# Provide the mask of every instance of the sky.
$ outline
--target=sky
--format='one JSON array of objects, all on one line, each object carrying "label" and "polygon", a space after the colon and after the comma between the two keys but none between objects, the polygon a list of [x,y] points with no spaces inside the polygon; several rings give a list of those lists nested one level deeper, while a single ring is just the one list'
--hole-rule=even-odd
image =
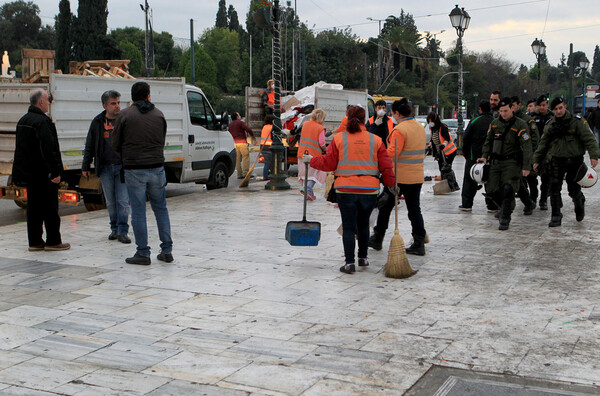
[{"label": "sky", "polygon": [[[584,51],[591,63],[595,46],[600,43],[600,0],[507,0],[503,2],[484,0],[461,0],[459,6],[464,7],[471,17],[470,25],[464,36],[464,47],[466,51],[482,51],[493,50],[518,65],[523,64],[531,68],[537,60],[531,49],[531,44],[535,38],[542,38],[547,47],[548,60],[553,65],[559,64],[562,53],[568,56],[570,43],[574,44],[574,51]],[[360,1],[356,0],[291,0],[291,7],[296,6],[299,17],[308,27],[316,30],[334,27],[350,27],[353,33],[364,39],[377,36],[379,23],[366,18],[383,19],[390,15],[399,16],[401,8],[414,16],[417,27],[421,32],[430,31],[440,41],[443,49],[451,48],[458,37],[447,16],[456,4],[456,0],[433,0],[402,2],[395,0]],[[154,31],[168,31],[182,44],[190,35],[190,18],[194,18],[194,32],[197,37],[203,30],[214,26],[219,0],[147,0],[153,11]],[[128,26],[145,27],[144,15],[139,5],[143,0],[108,0],[109,13],[108,22],[109,29]],[[34,0],[40,9],[43,24],[52,24],[57,13],[59,0]],[[237,11],[240,21],[244,25],[251,0],[226,0],[227,8],[231,3]],[[71,8],[76,12],[78,0],[71,0]],[[0,4],[8,2],[0,0]]]}]

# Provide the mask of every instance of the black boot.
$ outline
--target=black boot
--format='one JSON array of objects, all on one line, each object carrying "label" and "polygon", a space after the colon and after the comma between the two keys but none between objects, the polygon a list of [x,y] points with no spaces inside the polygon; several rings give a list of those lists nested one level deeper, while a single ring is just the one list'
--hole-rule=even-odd
[{"label": "black boot", "polygon": [[552,195],[551,197],[551,201],[552,211],[551,220],[548,225],[550,227],[556,227],[561,226],[562,215],[561,213],[562,201],[560,195]]},{"label": "black boot", "polygon": [[499,230],[508,230],[511,218],[509,215],[506,219],[506,217],[501,217],[499,220]]},{"label": "black boot", "polygon": [[425,237],[423,236],[419,236],[415,234],[411,234],[413,235],[413,242],[411,246],[407,248],[406,249],[406,253],[409,254],[423,256],[425,255]]},{"label": "black boot", "polygon": [[535,203],[534,201],[530,201],[530,203],[524,207],[523,214],[524,215],[532,215],[532,213],[535,207]]},{"label": "black boot", "polygon": [[542,190],[541,194],[540,195],[539,206],[540,210],[546,210],[548,209],[547,200],[547,194]]},{"label": "black boot", "polygon": [[575,214],[576,214],[576,221],[579,222],[583,220],[585,215],[585,198],[582,192],[580,192],[578,196],[575,198],[573,198]]},{"label": "black boot", "polygon": [[385,229],[382,233],[375,228],[374,229],[373,234],[370,236],[368,246],[376,250],[382,250],[382,244],[385,234]]}]

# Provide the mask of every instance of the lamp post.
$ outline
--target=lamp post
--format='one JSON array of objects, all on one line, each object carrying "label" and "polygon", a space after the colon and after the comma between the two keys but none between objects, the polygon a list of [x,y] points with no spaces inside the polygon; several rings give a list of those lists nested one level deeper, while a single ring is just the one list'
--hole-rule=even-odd
[{"label": "lamp post", "polygon": [[377,82],[377,86],[380,87],[382,83],[383,79],[383,64],[382,60],[383,54],[383,50],[381,34],[381,29],[382,31],[381,24],[382,22],[394,20],[396,18],[393,16],[389,16],[384,19],[379,19],[368,17],[365,19],[372,21],[378,21],[378,37],[379,41],[378,50],[378,62],[379,66],[378,69]]},{"label": "lamp post", "polygon": [[[442,79],[446,76],[452,74],[459,74],[459,72],[448,72],[444,74],[439,78],[439,79],[436,86],[436,113],[440,114],[439,113],[439,86]],[[464,74],[468,74],[471,72],[467,71],[465,72],[461,72]],[[442,117],[443,119],[443,115],[442,113]]]},{"label": "lamp post", "polygon": [[273,75],[275,82],[275,89],[274,118],[272,132],[272,144],[270,149],[272,156],[271,167],[269,177],[269,182],[265,185],[265,189],[270,190],[287,190],[291,187],[286,181],[287,176],[285,158],[285,148],[282,142],[281,108],[280,104],[281,90],[281,48],[280,43],[281,41],[279,0],[275,0],[273,7],[273,24],[274,28],[273,53]]},{"label": "lamp post", "polygon": [[541,59],[546,53],[546,46],[543,41],[536,38],[532,43],[531,46],[533,52],[536,56],[538,67],[538,96],[541,95]]},{"label": "lamp post", "polygon": [[463,125],[462,104],[463,90],[464,88],[463,83],[462,46],[462,38],[469,25],[471,17],[463,8],[459,8],[457,4],[449,15],[452,25],[456,30],[458,36],[457,45],[459,52],[459,59],[458,57],[459,64],[458,87],[458,104],[457,131],[458,147],[462,149]]},{"label": "lamp post", "polygon": [[583,100],[582,111],[582,115],[585,116],[586,112],[586,97],[587,93],[586,80],[586,73],[590,63],[588,59],[584,57],[579,61],[579,65],[583,75]]}]

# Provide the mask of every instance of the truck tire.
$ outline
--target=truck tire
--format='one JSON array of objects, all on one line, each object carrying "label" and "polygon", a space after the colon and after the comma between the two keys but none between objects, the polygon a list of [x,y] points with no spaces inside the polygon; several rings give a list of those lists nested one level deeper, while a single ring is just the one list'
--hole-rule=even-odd
[{"label": "truck tire", "polygon": [[[18,200],[14,200],[15,204],[20,208],[22,209],[26,209],[27,207],[27,200],[25,199],[16,199]],[[7,185],[10,186],[12,185],[12,175],[9,175],[7,181]]]},{"label": "truck tire", "polygon": [[208,190],[210,190],[228,187],[229,177],[229,170],[227,166],[224,162],[220,161],[216,163],[216,164],[213,170],[210,182],[206,184]]},{"label": "truck tire", "polygon": [[106,209],[106,206],[103,194],[83,194],[83,199],[86,210],[91,211]]}]

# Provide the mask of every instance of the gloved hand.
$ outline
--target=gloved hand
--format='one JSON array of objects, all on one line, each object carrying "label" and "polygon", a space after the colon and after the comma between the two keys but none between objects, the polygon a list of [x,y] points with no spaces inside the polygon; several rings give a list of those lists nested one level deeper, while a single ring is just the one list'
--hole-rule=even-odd
[{"label": "gloved hand", "polygon": [[328,137],[332,135],[333,133],[332,131],[328,131],[325,133],[325,137]]},{"label": "gloved hand", "polygon": [[382,124],[383,120],[383,118],[378,118],[380,117],[376,118],[375,123],[378,126]]},{"label": "gloved hand", "polygon": [[400,193],[400,189],[397,185],[393,187],[390,187],[390,191],[396,196],[400,196],[401,195]]},{"label": "gloved hand", "polygon": [[313,156],[308,154],[304,154],[302,158],[302,161],[305,163],[310,163],[310,162],[313,157]]}]

